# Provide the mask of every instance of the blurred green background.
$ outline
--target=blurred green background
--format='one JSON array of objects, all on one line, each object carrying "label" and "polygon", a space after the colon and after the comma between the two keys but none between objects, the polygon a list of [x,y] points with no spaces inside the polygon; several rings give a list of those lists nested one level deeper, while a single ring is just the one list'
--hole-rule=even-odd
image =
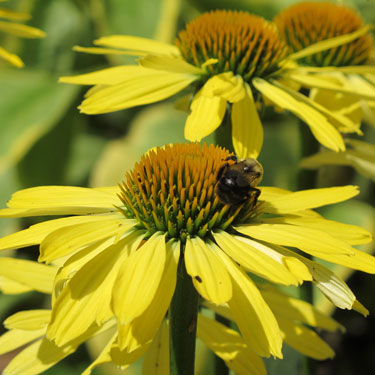
[{"label": "blurred green background", "polygon": [[[89,47],[99,37],[114,34],[126,34],[159,39],[166,42],[173,42],[177,30],[202,12],[218,8],[246,10],[271,20],[282,9],[295,2],[291,0],[115,0],[10,0],[0,5],[19,11],[29,12],[33,17],[27,24],[44,30],[48,37],[38,40],[24,40],[4,34],[0,34],[0,44],[22,58],[26,67],[18,70],[0,62],[0,206],[4,207],[12,192],[23,188],[40,185],[104,186],[116,184],[146,150],[152,147],[174,142],[183,142],[183,131],[186,114],[174,108],[173,99],[152,105],[125,110],[110,114],[93,116],[81,115],[77,108],[87,88],[57,83],[59,76],[87,72],[114,65],[133,62],[133,57],[91,55],[71,51],[74,45]],[[334,317],[347,327],[347,334],[322,334],[337,353],[335,360],[316,363],[314,372],[319,375],[353,375],[361,373],[375,374],[375,299],[375,283],[372,276],[358,273],[350,274],[337,267],[337,271],[344,275],[360,301],[371,311],[367,319],[352,311],[336,311],[318,292],[315,299],[320,308],[333,313]],[[281,114],[267,110],[263,115],[265,130],[265,142],[259,158],[266,171],[262,185],[270,185],[293,190],[297,189],[298,164],[301,158],[299,124],[294,117],[285,113]],[[347,167],[326,167],[318,172],[318,187],[351,184],[359,184],[362,193],[355,199],[323,210],[326,217],[363,226],[370,230],[375,227],[374,206],[375,201],[374,184]],[[17,295],[0,295],[0,320],[18,310],[49,306],[47,300],[37,292]],[[91,356],[96,354],[96,342],[87,346],[46,372],[51,375],[78,374],[86,367]],[[266,360],[269,374],[302,374],[303,358],[291,348],[284,346],[284,361]],[[343,1],[343,3],[357,9],[367,22],[375,22],[375,2],[371,0]],[[202,346],[198,345],[197,374],[211,374],[212,355]],[[4,235],[34,223],[33,219],[23,220],[0,220],[0,235]],[[38,248],[29,248],[21,251],[2,253],[3,256],[15,255],[36,260]],[[364,125],[365,139],[373,143],[375,139],[375,129]],[[95,369],[95,374],[111,375],[121,372],[114,368]],[[0,370],[9,359],[10,355],[0,357]],[[138,374],[139,370],[135,370],[126,374]],[[372,251],[371,245],[364,250]]]}]

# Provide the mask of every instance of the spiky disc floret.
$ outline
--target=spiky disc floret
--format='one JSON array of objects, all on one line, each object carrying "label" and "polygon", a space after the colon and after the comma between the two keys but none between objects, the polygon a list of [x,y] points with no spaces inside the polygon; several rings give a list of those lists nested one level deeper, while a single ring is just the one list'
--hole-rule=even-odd
[{"label": "spiky disc floret", "polygon": [[218,59],[217,63],[206,66],[209,76],[229,71],[242,76],[245,81],[249,81],[253,77],[265,77],[279,69],[279,62],[285,57],[287,49],[285,44],[279,37],[277,30],[273,24],[260,17],[245,12],[220,10],[216,10],[202,15],[188,24],[184,30],[180,32],[175,42],[185,60],[193,65],[200,66],[210,59]]},{"label": "spiky disc floret", "polygon": [[[292,6],[281,12],[274,20],[274,21],[280,32],[281,37],[285,40],[292,52],[297,52],[310,45],[323,40],[351,33],[359,29],[363,26],[363,22],[359,15],[352,9],[344,6],[330,3],[303,2]],[[306,64],[316,66],[336,66],[359,65],[367,63],[373,48],[373,44],[370,35],[366,34],[347,44],[306,57],[302,62]]]},{"label": "spiky disc floret", "polygon": [[188,235],[204,238],[212,229],[226,229],[230,224],[242,222],[249,219],[254,213],[254,206],[252,197],[240,206],[232,206],[221,203],[215,193],[215,189],[217,174],[225,159],[230,155],[229,151],[222,148],[204,144],[196,143],[192,144],[177,144],[156,149],[144,155],[131,172],[126,174],[126,180],[120,185],[121,191],[120,198],[124,204],[124,208],[119,208],[127,218],[137,218],[139,227],[147,230],[149,234],[159,231],[167,233],[167,237],[179,239],[185,241]]}]

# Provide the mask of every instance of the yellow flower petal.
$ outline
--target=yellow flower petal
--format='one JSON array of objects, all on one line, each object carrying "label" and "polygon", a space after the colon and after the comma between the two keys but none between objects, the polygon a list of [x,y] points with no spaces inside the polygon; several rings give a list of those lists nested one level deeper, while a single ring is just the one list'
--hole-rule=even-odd
[{"label": "yellow flower petal", "polygon": [[180,54],[179,49],[174,45],[165,43],[150,39],[140,37],[121,35],[115,35],[111,36],[103,37],[94,42],[94,44],[114,48],[127,49],[137,51],[150,53],[163,54],[169,54],[179,56]]},{"label": "yellow flower petal", "polygon": [[232,122],[232,139],[235,152],[240,158],[254,158],[256,159],[260,152],[263,142],[263,128],[260,120],[258,114],[250,87],[246,82],[245,86],[246,96],[240,101],[233,103],[231,116]]},{"label": "yellow flower petal", "polygon": [[191,111],[186,121],[184,134],[185,138],[191,141],[198,141],[210,134],[218,128],[222,122],[226,109],[226,100],[218,96],[210,97],[198,94],[194,98],[190,107]]},{"label": "yellow flower petal", "polygon": [[50,320],[51,310],[29,310],[27,311],[21,311],[12,315],[5,320],[3,324],[8,329],[16,329],[28,331],[31,330],[36,330],[45,329]]},{"label": "yellow flower petal", "polygon": [[[116,287],[113,291],[113,309],[119,324],[125,324],[132,321],[143,313],[150,305],[155,295],[160,283],[165,265],[166,255],[165,235],[161,235],[160,233],[156,233],[147,240],[148,241],[129,257],[120,269],[118,277],[116,281]],[[138,296],[142,296],[141,300]]]},{"label": "yellow flower petal", "polygon": [[131,335],[121,335],[121,325],[119,325],[119,335],[118,342],[121,350],[126,349],[130,352],[151,341],[159,328],[165,316],[174,293],[176,282],[177,270],[180,254],[180,242],[168,242],[166,245],[166,257],[165,266],[160,283],[154,297],[149,306],[141,316],[133,320],[130,327]]},{"label": "yellow flower petal", "polygon": [[110,305],[113,291],[113,287],[120,268],[123,263],[128,257],[131,251],[135,251],[132,241],[127,238],[112,246],[103,251],[80,268],[72,278],[56,300],[53,306],[51,321],[47,331],[47,337],[54,340],[59,346],[63,345],[85,333],[94,322],[101,324],[113,316]]},{"label": "yellow flower petal", "polygon": [[105,220],[107,219],[112,220],[117,217],[119,218],[124,216],[121,214],[114,213],[110,215],[97,216],[93,215],[87,216],[75,216],[52,220],[47,221],[30,226],[28,229],[22,230],[4,237],[0,238],[0,250],[13,249],[39,244],[43,241],[48,234],[56,230],[67,226],[84,223]]},{"label": "yellow flower petal", "polygon": [[216,304],[220,304],[229,300],[232,295],[232,288],[231,281],[225,266],[221,260],[217,255],[222,251],[212,244],[209,245],[198,238],[188,239],[186,243],[185,254],[185,261],[187,273],[191,276],[195,287],[202,297]]},{"label": "yellow flower petal", "polygon": [[28,13],[18,12],[14,11],[10,9],[1,8],[0,11],[0,17],[12,20],[26,20],[30,19],[30,15]]},{"label": "yellow flower petal", "polygon": [[373,100],[375,99],[375,93],[358,89],[354,86],[348,88],[341,85],[335,83],[317,75],[311,75],[303,74],[295,72],[291,72],[287,74],[287,78],[299,83],[305,87],[322,89],[349,95],[356,95],[360,97],[368,99]]},{"label": "yellow flower petal", "polygon": [[144,54],[140,52],[129,51],[125,51],[116,49],[107,48],[93,47],[84,47],[76,45],[77,46],[73,46],[73,50],[77,52],[87,53],[94,54],[105,54],[126,55],[131,55],[138,56]]},{"label": "yellow flower petal", "polygon": [[169,344],[169,330],[168,325],[166,321],[164,321],[159,330],[152,343],[146,353],[145,352],[142,368],[142,374],[165,375],[170,373]]},{"label": "yellow flower petal", "polygon": [[72,225],[63,227],[54,231],[48,235],[41,243],[39,261],[48,262],[58,258],[63,257],[74,252],[83,246],[87,246],[99,241],[110,237],[114,237],[114,243],[124,233],[135,225],[135,220],[119,219],[115,216],[112,220],[100,220]]},{"label": "yellow flower petal", "polygon": [[345,328],[331,317],[322,313],[310,304],[302,300],[296,299],[282,293],[275,288],[271,287],[268,287],[261,291],[263,297],[277,317],[287,319],[290,321],[295,320],[317,328],[321,328],[333,332],[339,329],[344,332]]},{"label": "yellow flower petal", "polygon": [[21,24],[14,23],[12,22],[0,21],[0,31],[2,31],[19,37],[26,38],[42,38],[46,36],[45,32],[39,29],[29,26]]},{"label": "yellow flower petal", "polygon": [[45,332],[45,328],[37,330],[32,330],[26,331],[22,330],[14,329],[3,334],[0,338],[0,354],[7,353],[15,349],[19,348],[32,341],[42,336]]},{"label": "yellow flower petal", "polygon": [[146,56],[138,60],[140,65],[146,68],[160,70],[164,70],[169,72],[178,73],[185,73],[201,75],[204,74],[204,70],[197,67],[188,63],[180,57],[175,56],[161,55],[146,55]]},{"label": "yellow flower petal", "polygon": [[136,77],[141,78],[149,75],[149,70],[137,65],[123,65],[121,66],[117,66],[89,73],[79,75],[71,76],[60,77],[59,82],[66,83],[78,84],[83,85],[114,85],[132,79]]},{"label": "yellow flower petal", "polygon": [[346,224],[330,220],[327,220],[321,217],[315,217],[289,216],[284,216],[279,218],[263,219],[262,218],[262,222],[267,223],[283,223],[295,225],[299,225],[305,227],[314,228],[325,232],[335,237],[339,238],[352,245],[366,244],[372,241],[372,237],[371,233],[364,229],[360,227],[353,225]]},{"label": "yellow flower petal", "polygon": [[347,74],[363,74],[370,73],[375,74],[375,66],[369,65],[359,65],[357,66],[336,66],[316,67],[304,66],[300,66],[297,68],[297,72],[310,72],[314,73],[335,72],[339,72]]},{"label": "yellow flower petal", "polygon": [[350,245],[343,241],[333,237],[322,231],[306,227],[295,226],[287,224],[252,224],[250,225],[242,225],[235,227],[236,230],[243,234],[250,236],[259,240],[271,243],[278,245],[295,247],[314,256],[320,257],[324,254],[339,254],[352,255],[354,252]]},{"label": "yellow flower petal", "polygon": [[82,375],[90,375],[93,369],[98,366],[105,363],[111,362],[111,358],[110,353],[112,347],[114,343],[117,338],[117,331],[108,341],[107,343],[99,355],[82,373]]},{"label": "yellow flower petal", "polygon": [[242,77],[239,75],[234,76],[232,72],[225,72],[214,76],[207,80],[207,81],[202,88],[202,95],[210,97],[219,96],[224,99],[231,103],[235,103],[240,101],[244,99],[246,95],[244,84]]},{"label": "yellow flower petal", "polygon": [[0,276],[0,290],[5,294],[20,294],[28,292],[34,290],[30,287],[25,285],[8,278],[3,276]]},{"label": "yellow flower petal", "polygon": [[[309,105],[313,108],[319,112],[324,116],[338,129],[343,132],[355,132],[361,134],[359,127],[360,124],[353,122],[349,117],[344,115],[337,111],[330,110],[322,103],[324,105],[321,105],[316,101],[298,92],[291,89],[286,86],[274,81],[273,84],[278,87],[282,89],[296,99]],[[353,104],[353,108],[359,107],[359,103],[358,102]],[[330,100],[333,100],[332,95],[330,92]]]},{"label": "yellow flower petal", "polygon": [[293,213],[304,210],[319,207],[330,204],[341,202],[349,199],[359,194],[359,190],[357,186],[347,185],[349,186],[314,189],[304,190],[280,196],[273,199],[265,203],[262,209],[267,213],[286,214]]},{"label": "yellow flower petal", "polygon": [[215,240],[218,244],[234,261],[252,272],[273,282],[285,285],[298,285],[298,281],[283,264],[283,256],[270,248],[245,238],[229,234],[224,231],[213,233]]},{"label": "yellow flower petal", "polygon": [[371,30],[372,26],[367,25],[359,29],[354,32],[343,35],[337,37],[331,38],[312,44],[305,48],[295,53],[288,56],[289,59],[294,59],[294,60],[303,58],[314,54],[323,51],[334,48],[338,46],[346,44],[358,38],[358,37],[367,33]]},{"label": "yellow flower petal", "polygon": [[284,341],[289,345],[294,348],[298,351],[305,355],[318,360],[324,360],[329,358],[333,358],[335,353],[327,343],[318,336],[315,332],[300,324],[291,322],[291,321],[286,319],[278,318],[279,325],[284,334]]},{"label": "yellow flower petal", "polygon": [[31,261],[21,259],[0,257],[0,274],[10,279],[25,285],[35,290],[43,293],[50,294],[53,286],[53,281],[57,271],[57,267],[48,266]]},{"label": "yellow flower petal", "polygon": [[33,343],[27,347],[12,359],[4,370],[3,375],[19,375],[40,374],[68,355],[75,351],[76,347],[71,346],[59,347],[46,339],[42,339]]},{"label": "yellow flower petal", "polygon": [[13,194],[11,199],[7,203],[8,209],[0,209],[0,217],[20,217],[50,215],[66,215],[102,213],[107,213],[111,211],[117,211],[116,206],[122,206],[122,202],[118,197],[108,193],[94,189],[77,187],[63,186],[43,186],[21,190]]},{"label": "yellow flower petal", "polygon": [[252,81],[253,85],[266,97],[278,106],[293,113],[304,121],[310,128],[317,140],[325,146],[335,151],[345,150],[345,145],[340,134],[333,125],[329,122],[327,118],[308,104],[294,97],[280,87],[277,87],[260,78],[254,78]]},{"label": "yellow flower petal", "polygon": [[219,357],[225,361],[229,369],[236,372],[237,374],[250,375],[266,375],[266,369],[261,358],[248,348],[247,344],[245,342],[237,332],[213,320],[208,318],[199,313],[198,317],[197,336]]},{"label": "yellow flower petal", "polygon": [[119,110],[141,105],[153,103],[170,97],[182,90],[198,78],[195,75],[165,72],[158,70],[147,69],[146,73],[139,76],[131,77],[124,81],[117,84],[106,87],[96,91],[86,98],[79,107],[82,112],[88,114],[105,113]]},{"label": "yellow flower petal", "polygon": [[369,315],[369,311],[357,300],[355,300],[352,307],[353,309],[354,310],[360,313],[365,317],[367,317]]},{"label": "yellow flower petal", "polygon": [[18,56],[7,51],[5,49],[0,46],[0,57],[14,66],[20,68],[24,66],[24,64],[23,62]]}]

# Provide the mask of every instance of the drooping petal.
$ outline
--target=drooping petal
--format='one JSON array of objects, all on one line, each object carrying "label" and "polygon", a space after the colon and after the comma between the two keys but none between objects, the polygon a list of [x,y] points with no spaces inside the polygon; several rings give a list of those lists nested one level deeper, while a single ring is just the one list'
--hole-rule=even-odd
[{"label": "drooping petal", "polygon": [[116,49],[96,47],[84,47],[76,45],[72,47],[72,49],[77,52],[87,53],[92,54],[104,54],[111,55],[109,54],[120,55],[128,55],[139,56],[144,54],[140,52],[131,51],[127,51]]},{"label": "drooping petal", "polygon": [[65,256],[74,252],[84,246],[88,246],[98,241],[112,237],[114,237],[114,244],[121,236],[121,235],[134,226],[135,222],[132,220],[127,220],[123,218],[118,219],[116,216],[111,220],[99,220],[96,221],[83,223],[63,227],[49,234],[42,242],[40,248],[40,254],[39,261],[49,262],[55,259]]},{"label": "drooping petal", "polygon": [[324,329],[333,332],[337,330],[345,331],[345,328],[331,317],[322,313],[312,305],[306,302],[289,296],[272,287],[268,287],[261,290],[262,295],[265,300],[277,317],[284,318],[285,319],[298,321],[309,325],[313,327]]},{"label": "drooping petal", "polygon": [[111,36],[103,37],[95,41],[94,40],[94,44],[113,48],[126,49],[143,52],[150,53],[163,54],[180,55],[179,50],[176,46],[158,41],[150,39],[140,37],[121,35],[113,35]]},{"label": "drooping petal", "polygon": [[116,281],[116,287],[113,291],[113,296],[112,305],[119,324],[125,324],[132,321],[143,313],[150,305],[155,295],[160,283],[165,265],[166,255],[165,235],[156,233],[142,246],[128,258],[119,271],[118,277]]},{"label": "drooping petal", "polygon": [[121,201],[117,196],[99,190],[79,187],[61,186],[42,186],[18,191],[12,195],[11,199],[6,203],[9,208],[0,210],[0,217],[20,217],[50,215],[73,215],[101,213],[106,213],[117,210],[114,206],[123,206]]},{"label": "drooping petal", "polygon": [[317,88],[331,91],[349,95],[355,95],[362,98],[371,100],[375,100],[375,92],[359,90],[354,86],[350,87],[345,87],[340,84],[338,84],[317,75],[308,75],[295,72],[291,72],[286,76],[290,79],[306,87],[313,88]]},{"label": "drooping petal", "polygon": [[91,375],[93,369],[98,366],[105,363],[111,362],[111,358],[110,353],[112,347],[114,343],[117,338],[117,332],[115,332],[104,347],[97,358],[82,372],[82,375]]},{"label": "drooping petal", "polygon": [[282,344],[282,337],[276,320],[272,312],[262,297],[258,289],[249,277],[232,261],[222,252],[218,252],[230,275],[232,280],[233,292],[232,298],[227,302],[235,320],[243,336],[250,348],[260,355],[267,357],[271,355],[282,359],[282,354],[281,350]]},{"label": "drooping petal", "polygon": [[289,345],[294,348],[298,351],[307,356],[319,360],[323,360],[333,358],[335,354],[331,347],[314,332],[310,329],[298,323],[292,322],[288,319],[278,318],[278,322],[280,327],[284,334],[284,341]]},{"label": "drooping petal", "polygon": [[277,87],[260,78],[254,78],[252,81],[253,85],[266,97],[278,106],[293,113],[304,121],[310,128],[317,140],[329,149],[336,151],[341,151],[345,150],[345,145],[341,135],[325,116],[306,103],[294,97],[280,87]]},{"label": "drooping petal", "polygon": [[191,141],[198,141],[210,134],[218,128],[222,122],[226,109],[226,100],[219,96],[205,96],[198,93],[194,98],[191,104],[191,112],[187,118],[185,126],[185,130],[184,134],[185,138]]},{"label": "drooping petal", "polygon": [[260,120],[255,104],[251,90],[248,84],[245,83],[246,96],[240,101],[233,103],[231,116],[232,122],[232,139],[235,152],[240,158],[254,158],[256,159],[260,152],[263,142],[263,127]]},{"label": "drooping petal", "polygon": [[20,294],[28,292],[34,290],[30,287],[3,276],[0,276],[0,290],[5,294]]},{"label": "drooping petal", "polygon": [[48,266],[31,261],[22,259],[0,257],[0,275],[4,276],[8,278],[24,285],[32,289],[43,293],[50,294],[53,287],[53,282],[58,268],[53,266]]},{"label": "drooping petal", "polygon": [[237,332],[223,325],[218,322],[208,318],[199,313],[198,317],[197,336],[219,357],[225,361],[229,369],[241,375],[266,375],[266,369],[261,358],[248,348],[247,344],[245,342]]},{"label": "drooping petal", "polygon": [[142,374],[145,375],[151,374],[156,375],[164,375],[170,373],[169,354],[169,330],[168,325],[165,320],[160,327],[156,335],[149,348],[146,352],[144,358],[142,369]]},{"label": "drooping petal", "polygon": [[78,337],[87,331],[90,326],[95,322],[101,324],[110,318],[113,314],[110,307],[113,285],[117,277],[118,271],[123,263],[127,258],[132,250],[133,242],[127,238],[120,241],[115,245],[111,246],[86,263],[72,278],[56,300],[53,307],[51,321],[47,331],[47,337],[54,340],[60,346]]},{"label": "drooping petal", "polygon": [[273,282],[285,285],[298,285],[298,279],[287,269],[283,263],[282,256],[278,253],[269,248],[267,253],[261,251],[255,247],[254,248],[255,242],[238,236],[234,236],[223,231],[213,233],[215,240],[222,249],[236,262],[250,271]]},{"label": "drooping petal", "polygon": [[177,268],[180,255],[180,242],[168,242],[166,245],[166,259],[164,269],[160,283],[154,297],[149,306],[141,316],[132,321],[130,329],[130,334],[127,334],[126,329],[122,330],[122,326],[120,323],[118,327],[119,336],[118,341],[120,349],[122,350],[126,348],[129,353],[146,343],[150,342],[159,328],[166,314],[175,289],[177,273]]},{"label": "drooping petal", "polygon": [[304,190],[284,195],[274,199],[270,202],[266,202],[262,208],[266,213],[281,214],[288,214],[308,209],[319,207],[344,201],[349,199],[359,194],[359,190],[357,186],[348,185],[348,186],[314,189]]},{"label": "drooping petal", "polygon": [[338,254],[353,255],[354,252],[351,246],[347,243],[337,238],[331,236],[325,232],[311,228],[291,225],[287,224],[253,224],[249,225],[241,225],[234,228],[241,233],[263,241],[278,245],[295,247],[314,256],[321,257],[322,254]]},{"label": "drooping petal", "polygon": [[191,276],[195,287],[202,297],[216,304],[220,304],[228,301],[232,295],[232,288],[231,281],[225,266],[217,254],[223,251],[212,244],[209,246],[198,237],[192,239],[188,239],[186,243],[185,254],[185,261],[187,273]]}]

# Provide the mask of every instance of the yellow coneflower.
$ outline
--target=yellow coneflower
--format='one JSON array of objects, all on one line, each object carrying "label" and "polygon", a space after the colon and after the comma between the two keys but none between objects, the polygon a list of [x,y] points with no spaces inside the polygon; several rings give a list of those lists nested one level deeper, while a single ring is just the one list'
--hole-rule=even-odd
[{"label": "yellow coneflower", "polygon": [[155,336],[167,313],[173,321],[170,308],[173,301],[178,277],[185,273],[194,290],[206,301],[215,305],[227,305],[247,348],[259,356],[282,357],[282,343],[285,332],[262,293],[245,270],[275,284],[299,286],[303,281],[312,281],[337,307],[365,311],[345,282],[324,266],[308,259],[290,248],[294,248],[322,259],[366,272],[375,273],[375,258],[351,246],[371,241],[370,233],[356,226],[326,220],[311,209],[345,200],[357,195],[358,189],[354,186],[309,190],[293,193],[281,189],[262,187],[259,199],[249,191],[248,199],[235,205],[223,203],[216,194],[217,177],[224,164],[236,162],[227,159],[232,156],[225,148],[196,144],[171,145],[151,151],[141,159],[118,187],[90,189],[86,188],[49,186],[27,189],[15,193],[7,204],[8,208],[0,210],[0,217],[20,217],[46,215],[74,215],[44,222],[0,239],[0,250],[11,249],[40,244],[40,262],[60,261],[61,265],[54,281],[51,317],[45,333],[47,339],[64,348],[90,335],[93,327],[100,329],[111,321],[117,326],[112,344],[121,352],[142,354]]},{"label": "yellow coneflower", "polygon": [[[85,99],[79,107],[82,112],[89,114],[105,113],[156,102],[170,97],[187,89],[192,92],[190,110],[185,127],[185,138],[191,141],[198,141],[215,131],[222,123],[227,112],[232,124],[232,140],[235,151],[240,157],[257,157],[263,142],[263,128],[257,112],[256,101],[262,101],[262,96],[275,106],[290,111],[305,122],[319,142],[335,151],[344,150],[345,146],[337,126],[352,132],[358,130],[353,124],[342,116],[337,115],[317,104],[291,88],[288,84],[294,77],[297,56],[288,56],[286,44],[280,37],[275,25],[262,18],[245,12],[219,10],[206,13],[191,22],[178,35],[173,45],[137,37],[116,35],[101,38],[95,42],[101,48],[89,48],[75,47],[79,51],[93,53],[120,53],[140,56],[137,65],[118,66],[87,74],[60,78],[61,82],[77,84],[94,85],[87,93]],[[329,45],[318,43],[308,50],[304,55],[310,55],[347,42],[368,31],[367,26],[351,34],[331,40]]]}]

